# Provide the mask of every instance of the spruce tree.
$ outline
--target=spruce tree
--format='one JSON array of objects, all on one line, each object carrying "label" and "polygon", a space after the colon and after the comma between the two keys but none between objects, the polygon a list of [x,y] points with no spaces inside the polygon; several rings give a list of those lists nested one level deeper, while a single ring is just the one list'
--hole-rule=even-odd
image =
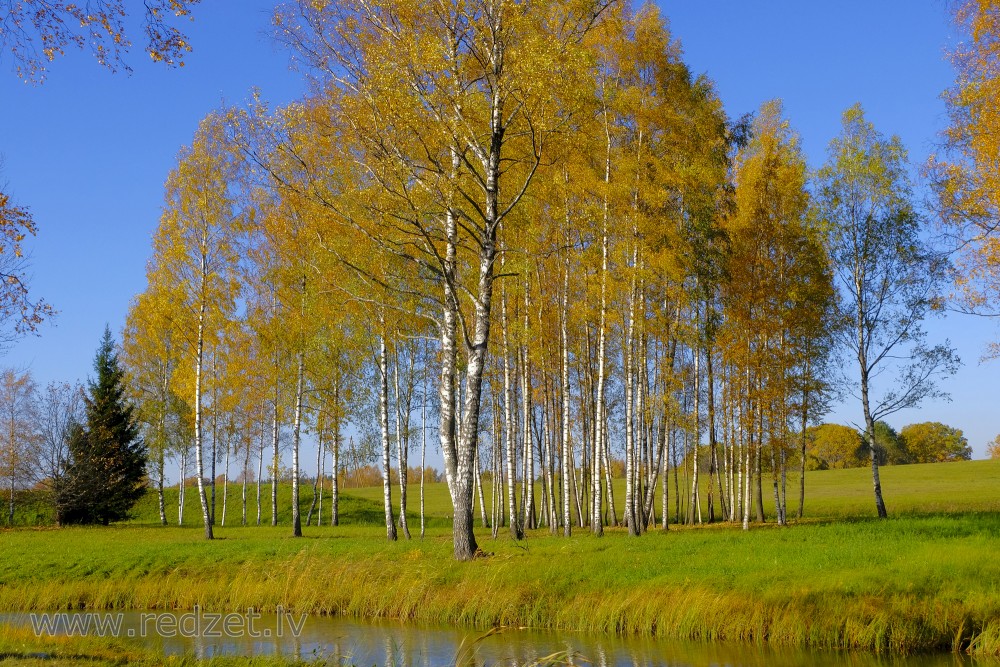
[{"label": "spruce tree", "polygon": [[60,524],[106,524],[127,518],[132,507],[146,490],[146,452],[134,414],[134,408],[125,396],[125,374],[121,367],[110,330],[107,326],[93,365],[97,377],[89,382],[85,403],[86,424],[73,424],[68,435],[69,464],[57,486],[57,513]]}]

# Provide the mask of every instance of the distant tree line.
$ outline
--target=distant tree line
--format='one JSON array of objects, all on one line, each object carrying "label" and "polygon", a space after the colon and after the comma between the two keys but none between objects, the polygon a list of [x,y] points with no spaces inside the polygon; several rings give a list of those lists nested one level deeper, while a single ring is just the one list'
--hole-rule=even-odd
[{"label": "distant tree line", "polygon": [[[925,422],[906,425],[898,432],[883,420],[875,423],[875,436],[874,449],[880,465],[894,465],[971,460],[973,451],[962,431],[938,422]],[[863,433],[853,428],[838,424],[826,423],[809,427],[807,434],[807,468],[814,470],[861,467],[869,464],[869,446]]]}]

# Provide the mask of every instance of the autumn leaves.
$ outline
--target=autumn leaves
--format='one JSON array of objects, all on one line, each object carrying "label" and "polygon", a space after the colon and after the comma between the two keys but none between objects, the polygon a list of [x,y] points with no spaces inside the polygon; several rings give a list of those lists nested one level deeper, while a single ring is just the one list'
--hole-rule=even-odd
[{"label": "autumn leaves", "polygon": [[[486,467],[498,494],[490,521],[508,524],[515,539],[526,530],[626,524],[634,536],[659,523],[763,519],[762,491],[769,480],[780,522],[787,521],[786,478],[792,456],[805,462],[804,430],[824,409],[837,344],[856,358],[866,421],[933,395],[933,380],[954,362],[946,348],[922,345],[919,322],[930,305],[939,266],[921,249],[900,147],[871,128],[859,108],[849,110],[827,166],[813,179],[779,102],[767,103],[751,123],[730,121],[708,79],[690,74],[656,9],[590,2],[518,3],[347,2],[298,4],[279,14],[278,29],[315,81],[309,98],[274,111],[259,101],[207,118],[168,182],[167,203],[150,266],[150,289],[133,308],[160,313],[144,319],[173,355],[167,382],[193,406],[195,457],[200,457],[207,349],[218,396],[211,399],[214,412],[247,400],[292,430],[292,479],[301,476],[298,453],[304,429],[337,423],[330,447],[340,448],[342,427],[378,422],[388,538],[396,538],[390,479],[392,461],[406,461],[413,411],[436,413],[436,430],[453,503],[455,556],[464,560],[475,555],[474,506]],[[869,382],[885,359],[901,352],[916,360],[898,386],[868,406]],[[409,400],[414,384],[390,391],[400,376],[434,379],[420,406]],[[625,499],[616,511],[610,481],[615,459],[624,459]],[[348,386],[370,393],[370,410],[346,400]],[[209,502],[201,490],[207,536],[212,536]]]}]

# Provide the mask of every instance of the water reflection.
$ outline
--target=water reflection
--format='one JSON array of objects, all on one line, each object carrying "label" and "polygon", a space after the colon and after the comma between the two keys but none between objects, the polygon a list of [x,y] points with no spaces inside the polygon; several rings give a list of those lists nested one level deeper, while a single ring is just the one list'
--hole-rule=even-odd
[{"label": "water reflection", "polygon": [[[385,664],[400,667],[441,667],[459,662],[465,667],[527,665],[557,654],[566,664],[605,667],[800,667],[804,665],[864,667],[956,667],[974,664],[967,657],[948,654],[902,658],[830,651],[808,651],[726,643],[708,644],[659,641],[645,638],[593,637],[575,634],[512,629],[489,633],[395,622],[364,622],[334,617],[304,617],[274,614],[242,614],[224,629],[220,618],[211,632],[206,631],[207,620],[202,617],[198,633],[192,633],[191,612],[113,612],[90,616],[111,621],[113,632],[141,640],[150,648],[168,655],[189,654],[203,659],[218,655],[264,656],[278,654],[305,660],[316,658],[362,667]],[[0,623],[31,626],[33,621],[30,614],[0,615]],[[76,618],[78,635],[84,612],[69,612],[56,632],[67,635],[67,623]],[[162,633],[162,629],[185,627],[186,632]],[[302,621],[300,633],[290,629]],[[96,627],[90,626],[87,633],[95,634]]]}]

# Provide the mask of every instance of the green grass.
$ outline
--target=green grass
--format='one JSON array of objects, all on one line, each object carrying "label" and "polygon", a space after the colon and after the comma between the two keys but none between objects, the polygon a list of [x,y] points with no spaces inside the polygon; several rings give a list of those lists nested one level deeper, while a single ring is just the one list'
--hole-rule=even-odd
[{"label": "green grass", "polygon": [[[980,655],[1000,656],[1000,462],[987,461],[884,468],[883,484],[891,519],[875,520],[868,470],[815,471],[807,474],[807,520],[791,527],[757,526],[746,533],[732,526],[678,527],[632,539],[617,529],[598,540],[579,528],[569,540],[535,530],[522,544],[478,530],[480,545],[494,556],[465,563],[452,561],[445,485],[429,485],[427,503],[432,519],[425,540],[385,542],[380,489],[345,490],[341,507],[344,526],[306,527],[304,540],[291,538],[286,516],[279,527],[236,527],[239,506],[213,543],[201,539],[196,494],[190,492],[186,518],[193,528],[157,527],[155,496],[143,501],[134,523],[102,528],[19,529],[0,532],[0,550],[18,557],[0,559],[0,611],[56,609],[202,609],[222,611],[284,607],[297,612],[454,623],[479,628],[507,625],[696,640],[738,640],[779,645],[863,649],[896,654],[929,650],[969,650]],[[420,520],[410,519],[415,536]]]}]

